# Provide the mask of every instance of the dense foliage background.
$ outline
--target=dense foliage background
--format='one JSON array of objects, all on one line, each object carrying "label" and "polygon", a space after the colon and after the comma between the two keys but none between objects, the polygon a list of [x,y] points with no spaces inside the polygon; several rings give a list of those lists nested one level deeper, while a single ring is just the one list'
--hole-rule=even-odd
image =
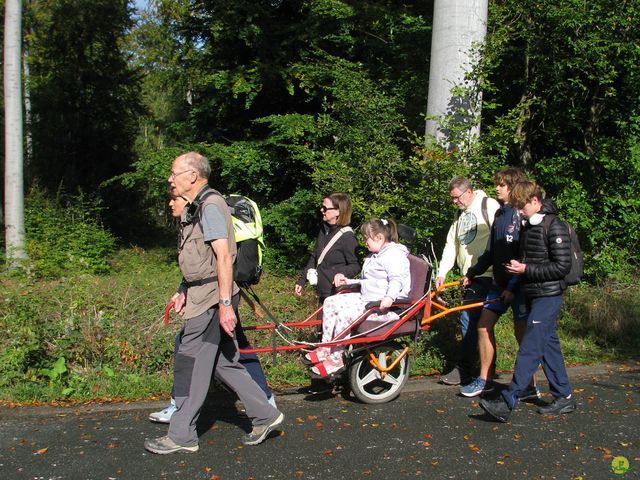
[{"label": "dense foliage background", "polygon": [[164,241],[156,228],[166,226],[164,178],[172,157],[187,149],[196,149],[210,156],[216,169],[211,182],[224,191],[235,191],[254,197],[266,214],[270,267],[279,271],[298,267],[308,250],[318,223],[316,208],[321,194],[340,189],[353,194],[357,223],[372,215],[391,215],[440,241],[453,210],[446,196],[446,183],[454,173],[473,175],[480,187],[490,188],[491,173],[506,165],[521,166],[542,184],[582,235],[591,281],[615,277],[628,279],[638,264],[639,102],[639,6],[633,1],[561,2],[500,0],[490,2],[488,37],[472,75],[484,94],[481,141],[450,153],[423,138],[429,63],[432,2],[316,0],[225,1],[157,0],[141,13],[125,0],[43,0],[25,2],[25,83],[28,96],[27,182],[50,196],[77,195],[101,205],[105,225],[123,243],[153,244]]},{"label": "dense foliage background", "polygon": [[[640,259],[640,17],[640,2],[628,0],[588,2],[581,0],[491,0],[487,44],[478,47],[478,63],[470,75],[483,93],[482,133],[478,142],[450,151],[424,137],[433,2],[372,0],[154,0],[147,11],[136,11],[127,0],[28,0],[24,2],[26,123],[27,233],[31,263],[26,277],[31,289],[44,279],[78,284],[77,275],[134,273],[117,262],[123,257],[136,264],[117,247],[146,248],[173,245],[174,229],[166,213],[166,177],[173,157],[192,148],[209,156],[215,168],[211,183],[223,191],[248,195],[260,204],[267,233],[267,271],[279,274],[292,273],[304,263],[318,228],[317,206],[325,193],[337,190],[348,191],[354,200],[356,224],[373,215],[393,216],[434,240],[438,254],[454,209],[445,188],[453,174],[469,175],[491,195],[491,174],[508,164],[520,167],[542,184],[580,234],[587,261],[587,281],[596,286],[618,282],[633,286]],[[11,372],[48,370],[61,351],[54,340],[43,346],[25,320],[21,345],[3,348]],[[88,330],[61,314],[56,335],[88,335]],[[131,348],[114,339],[114,349],[93,357],[109,365]],[[119,325],[97,306],[90,325]],[[171,255],[160,255],[167,271],[174,276]],[[12,293],[15,279],[9,275],[2,280]],[[3,319],[10,324],[16,313],[9,311]],[[452,126],[452,137],[466,133]],[[24,305],[34,315],[34,304]],[[597,306],[583,305],[589,313]]]}]

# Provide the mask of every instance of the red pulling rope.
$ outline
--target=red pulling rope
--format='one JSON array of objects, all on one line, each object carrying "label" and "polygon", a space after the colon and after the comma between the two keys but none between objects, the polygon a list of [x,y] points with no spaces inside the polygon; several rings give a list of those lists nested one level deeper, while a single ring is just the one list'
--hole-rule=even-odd
[{"label": "red pulling rope", "polygon": [[170,312],[174,305],[174,302],[170,302],[166,307],[164,311],[164,323],[165,327],[167,327],[169,323],[170,316]]}]

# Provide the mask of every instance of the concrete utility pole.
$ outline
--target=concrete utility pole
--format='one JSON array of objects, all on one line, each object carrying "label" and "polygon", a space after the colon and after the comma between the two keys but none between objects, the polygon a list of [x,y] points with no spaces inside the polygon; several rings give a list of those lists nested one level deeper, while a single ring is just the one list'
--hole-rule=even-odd
[{"label": "concrete utility pole", "polygon": [[17,264],[16,260],[25,258],[24,196],[23,173],[23,128],[21,60],[22,32],[22,0],[5,0],[4,50],[4,93],[5,115],[5,179],[4,183],[5,207],[5,234],[6,256],[8,264]]},{"label": "concrete utility pole", "polygon": [[[427,112],[426,131],[426,141],[432,136],[439,140],[447,140],[449,131],[440,129],[439,123],[445,116],[453,114],[455,120],[468,122],[470,118],[479,118],[481,112],[477,109],[480,99],[460,97],[452,94],[451,88],[464,86],[464,76],[472,67],[471,49],[473,45],[484,41],[486,35],[488,12],[488,0],[434,0],[434,9]],[[470,129],[470,135],[479,135],[479,123]]]}]

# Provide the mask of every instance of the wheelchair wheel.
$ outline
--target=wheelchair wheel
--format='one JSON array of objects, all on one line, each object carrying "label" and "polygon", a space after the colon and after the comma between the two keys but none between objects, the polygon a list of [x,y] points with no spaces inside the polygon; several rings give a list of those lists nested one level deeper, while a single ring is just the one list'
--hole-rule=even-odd
[{"label": "wheelchair wheel", "polygon": [[402,354],[404,345],[396,344],[387,344],[373,347],[364,351],[364,353],[353,361],[349,369],[349,382],[351,390],[357,399],[365,403],[372,404],[385,403],[397,398],[409,378],[409,354],[404,355],[390,372],[383,373],[372,364],[370,353],[374,356],[381,368],[387,368]]}]

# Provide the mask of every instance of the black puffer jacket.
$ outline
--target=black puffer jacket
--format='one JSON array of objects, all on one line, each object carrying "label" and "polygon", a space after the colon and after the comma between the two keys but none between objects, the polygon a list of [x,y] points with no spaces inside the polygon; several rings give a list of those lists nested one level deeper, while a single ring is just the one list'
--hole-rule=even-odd
[{"label": "black puffer jacket", "polygon": [[521,261],[526,264],[525,274],[521,277],[521,283],[526,297],[531,298],[561,295],[567,286],[563,279],[569,273],[571,266],[571,256],[569,232],[565,223],[558,220],[556,206],[550,201],[545,199],[540,214],[553,215],[553,219],[546,233],[543,221],[532,226],[531,221],[535,223],[540,220],[538,215],[527,220],[521,232],[520,245]]},{"label": "black puffer jacket", "polygon": [[329,242],[338,232],[343,227],[336,225],[329,225],[323,222],[322,227],[317,237],[316,246],[300,276],[296,283],[302,286],[306,283],[307,270],[311,268],[317,268],[318,272],[318,283],[316,287],[319,297],[323,299],[335,293],[335,289],[332,282],[334,277],[337,273],[341,273],[350,278],[355,277],[360,271],[360,263],[356,253],[356,249],[358,244],[353,231],[344,232],[342,235],[328,251],[319,267],[317,267],[317,261],[325,247]]}]

